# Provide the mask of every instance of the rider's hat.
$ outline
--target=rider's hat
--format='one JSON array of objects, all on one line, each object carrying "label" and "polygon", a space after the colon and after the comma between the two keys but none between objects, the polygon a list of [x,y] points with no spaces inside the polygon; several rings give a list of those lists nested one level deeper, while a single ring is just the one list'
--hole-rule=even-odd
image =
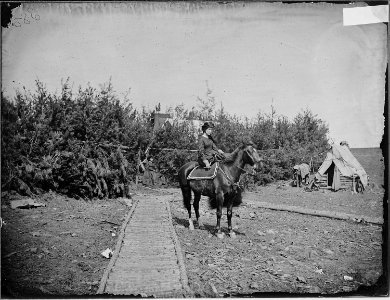
[{"label": "rider's hat", "polygon": [[202,126],[202,131],[204,132],[209,128],[214,128],[214,124],[211,122],[205,122]]}]

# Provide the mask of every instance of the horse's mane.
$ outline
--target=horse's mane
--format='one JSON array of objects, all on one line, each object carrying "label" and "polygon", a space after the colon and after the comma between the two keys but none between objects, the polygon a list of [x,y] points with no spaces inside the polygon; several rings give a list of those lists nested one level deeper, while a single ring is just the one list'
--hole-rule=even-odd
[{"label": "horse's mane", "polygon": [[243,143],[235,149],[232,153],[227,154],[225,159],[224,162],[224,163],[228,163],[227,164],[235,162],[236,159],[239,152],[247,146],[245,145],[247,144]]}]

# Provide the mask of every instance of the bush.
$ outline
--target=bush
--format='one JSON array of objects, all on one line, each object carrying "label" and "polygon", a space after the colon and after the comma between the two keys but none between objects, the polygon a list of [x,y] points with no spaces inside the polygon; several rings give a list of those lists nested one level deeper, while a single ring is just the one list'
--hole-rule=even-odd
[{"label": "bush", "polygon": [[2,187],[6,189],[19,189],[26,186],[33,192],[41,190],[54,190],[78,197],[110,197],[123,196],[129,193],[129,184],[135,176],[137,151],[141,141],[140,137],[148,139],[148,123],[133,109],[126,99],[120,101],[115,94],[111,83],[101,86],[100,91],[89,87],[74,94],[69,87],[69,80],[62,84],[62,90],[59,96],[48,93],[41,82],[36,82],[37,89],[35,93],[17,92],[14,103],[2,95]]},{"label": "bush", "polygon": [[257,145],[263,159],[263,169],[254,177],[243,176],[242,182],[247,188],[289,178],[294,164],[313,161],[315,168],[321,163],[328,145],[326,137],[328,126],[308,110],[301,112],[291,121],[272,110],[271,114],[258,113],[257,118],[251,120],[226,113],[222,106],[219,111],[215,111],[215,99],[208,87],[205,99],[198,98],[198,107],[187,110],[181,105],[168,109],[175,117],[172,125],[153,132],[150,114],[144,107],[141,111],[135,110],[126,95],[119,100],[110,81],[97,89],[89,86],[75,93],[70,87],[69,79],[63,82],[59,95],[49,93],[42,82],[36,80],[36,91],[32,93],[25,90],[17,92],[13,102],[1,93],[2,105],[1,185],[3,189],[14,189],[26,194],[52,190],[76,197],[88,198],[125,196],[129,194],[129,187],[136,177],[139,160],[145,159],[145,151],[149,149],[147,155],[153,156],[160,171],[171,184],[177,184],[177,170],[189,160],[197,160],[197,153],[188,150],[197,148],[197,138],[190,123],[181,120],[187,118],[214,121],[216,125],[214,136],[219,147],[226,152],[232,152],[243,140],[250,139]]}]

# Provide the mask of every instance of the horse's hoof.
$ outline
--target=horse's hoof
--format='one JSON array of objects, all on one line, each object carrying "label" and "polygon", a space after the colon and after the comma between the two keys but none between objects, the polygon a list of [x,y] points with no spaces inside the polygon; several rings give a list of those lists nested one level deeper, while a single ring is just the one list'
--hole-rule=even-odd
[{"label": "horse's hoof", "polygon": [[203,229],[204,228],[203,223],[199,222],[198,223],[198,227],[199,229]]},{"label": "horse's hoof", "polygon": [[229,234],[230,238],[234,238],[232,239],[236,238],[236,236],[235,232],[231,231]]},{"label": "horse's hoof", "polygon": [[219,239],[223,239],[224,237],[224,233],[222,232],[220,233],[218,233],[216,234]]},{"label": "horse's hoof", "polygon": [[193,224],[190,224],[189,226],[189,230],[194,230],[195,229]]}]

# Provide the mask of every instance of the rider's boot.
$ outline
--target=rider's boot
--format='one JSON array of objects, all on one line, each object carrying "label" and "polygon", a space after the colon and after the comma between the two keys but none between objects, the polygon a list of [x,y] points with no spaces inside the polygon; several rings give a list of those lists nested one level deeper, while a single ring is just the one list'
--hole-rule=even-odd
[{"label": "rider's boot", "polygon": [[210,164],[208,160],[203,160],[203,161],[205,165],[204,169],[205,168],[207,170],[211,168]]}]

